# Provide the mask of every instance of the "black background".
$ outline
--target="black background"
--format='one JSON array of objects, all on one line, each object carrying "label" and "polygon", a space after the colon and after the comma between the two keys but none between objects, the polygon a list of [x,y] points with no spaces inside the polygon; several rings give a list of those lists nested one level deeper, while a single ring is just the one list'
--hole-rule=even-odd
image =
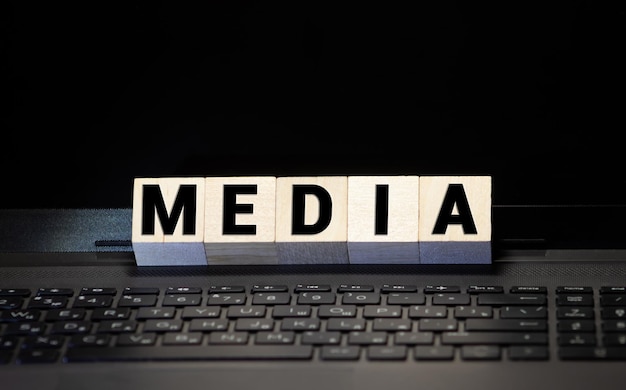
[{"label": "black background", "polygon": [[410,2],[410,6],[390,2],[250,1],[128,1],[3,2],[0,14],[2,29],[2,94],[9,100],[2,110],[2,208],[132,207],[132,178],[139,176],[422,174],[492,174],[494,204],[625,204],[622,156],[625,82],[625,2],[585,1],[491,2]]}]

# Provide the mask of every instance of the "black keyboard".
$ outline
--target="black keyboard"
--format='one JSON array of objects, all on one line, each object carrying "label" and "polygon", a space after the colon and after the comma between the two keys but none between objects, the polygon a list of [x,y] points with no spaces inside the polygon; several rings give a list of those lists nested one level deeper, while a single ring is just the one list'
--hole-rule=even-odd
[{"label": "black keyboard", "polygon": [[110,288],[106,286],[75,288],[0,288],[0,364],[63,363],[119,361],[268,360],[317,360],[321,361],[394,360],[466,360],[519,361],[576,360],[626,360],[626,287],[608,286],[595,289],[585,286],[561,286],[552,291],[543,286],[451,285],[299,285],[238,285]]}]

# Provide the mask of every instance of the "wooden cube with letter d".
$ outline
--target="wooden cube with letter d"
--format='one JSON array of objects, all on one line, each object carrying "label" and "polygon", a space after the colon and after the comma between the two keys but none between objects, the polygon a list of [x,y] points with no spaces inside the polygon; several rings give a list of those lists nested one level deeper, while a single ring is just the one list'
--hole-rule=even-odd
[{"label": "wooden cube with letter d", "polygon": [[276,241],[278,256],[280,264],[348,264],[347,233],[347,184],[348,178],[344,176],[319,176],[317,177],[278,177],[276,184]]}]

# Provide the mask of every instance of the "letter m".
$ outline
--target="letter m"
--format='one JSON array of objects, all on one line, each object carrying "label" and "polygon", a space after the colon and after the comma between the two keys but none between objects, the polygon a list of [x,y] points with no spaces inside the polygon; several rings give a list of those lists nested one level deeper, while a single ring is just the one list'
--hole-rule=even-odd
[{"label": "letter m", "polygon": [[159,185],[143,185],[142,215],[142,235],[153,235],[155,232],[155,215],[158,215],[164,234],[169,235],[173,234],[181,214],[183,212],[183,235],[191,235],[195,234],[197,201],[196,196],[196,185],[180,185],[170,214],[168,213]]}]

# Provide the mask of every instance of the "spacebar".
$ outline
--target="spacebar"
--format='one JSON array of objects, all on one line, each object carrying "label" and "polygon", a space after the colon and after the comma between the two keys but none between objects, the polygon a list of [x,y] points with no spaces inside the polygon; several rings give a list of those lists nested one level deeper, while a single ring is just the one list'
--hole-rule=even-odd
[{"label": "spacebar", "polygon": [[293,346],[223,346],[210,346],[194,347],[186,346],[138,347],[92,348],[74,348],[67,351],[64,360],[68,362],[92,362],[115,361],[179,361],[202,360],[266,360],[289,359],[312,359],[313,349],[311,345]]}]

